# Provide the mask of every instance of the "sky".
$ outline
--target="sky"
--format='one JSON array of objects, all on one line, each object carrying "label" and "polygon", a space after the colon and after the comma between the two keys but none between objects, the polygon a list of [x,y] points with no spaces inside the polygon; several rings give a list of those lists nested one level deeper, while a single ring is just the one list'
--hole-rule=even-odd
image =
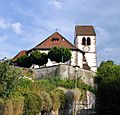
[{"label": "sky", "polygon": [[58,29],[58,32],[64,36],[67,39],[73,43],[74,39],[75,24],[76,25],[93,25],[95,29],[96,33],[97,44],[97,59],[98,65],[101,61],[112,60],[119,64],[120,62],[120,7],[120,0],[0,0],[0,59],[7,57],[8,59],[14,57],[19,51],[24,50],[28,50],[32,48],[38,44],[52,34]]}]

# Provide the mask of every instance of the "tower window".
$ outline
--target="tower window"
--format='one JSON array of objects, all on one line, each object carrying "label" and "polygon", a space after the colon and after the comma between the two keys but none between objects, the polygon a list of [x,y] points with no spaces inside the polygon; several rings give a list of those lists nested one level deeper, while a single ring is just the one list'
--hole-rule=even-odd
[{"label": "tower window", "polygon": [[87,39],[87,45],[91,45],[91,41],[89,36]]},{"label": "tower window", "polygon": [[84,36],[82,40],[82,45],[86,45],[86,40]]}]

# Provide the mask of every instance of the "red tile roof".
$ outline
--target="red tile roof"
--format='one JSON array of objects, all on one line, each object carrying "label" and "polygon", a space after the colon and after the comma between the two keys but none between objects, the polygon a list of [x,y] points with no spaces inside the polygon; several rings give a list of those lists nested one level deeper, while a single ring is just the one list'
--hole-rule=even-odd
[{"label": "red tile roof", "polygon": [[57,32],[54,33],[42,42],[36,46],[32,49],[31,50],[37,49],[42,50],[46,49],[50,49],[54,47],[61,47],[68,48],[72,50],[80,50],[70,42]]},{"label": "red tile roof", "polygon": [[26,54],[26,50],[23,50],[21,51],[11,60],[16,61],[17,59],[18,58]]},{"label": "red tile roof", "polygon": [[93,26],[82,26],[78,25],[76,26],[75,27],[75,31],[76,35],[87,36],[88,35],[89,36],[93,36],[91,35],[96,36],[96,34]]}]

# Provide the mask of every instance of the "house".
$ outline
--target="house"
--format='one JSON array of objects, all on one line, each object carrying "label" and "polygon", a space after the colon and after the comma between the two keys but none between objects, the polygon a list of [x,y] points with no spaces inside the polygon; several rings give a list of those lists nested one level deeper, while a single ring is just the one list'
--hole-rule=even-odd
[{"label": "house", "polygon": [[[58,47],[69,48],[71,50],[72,54],[71,59],[67,63],[73,66],[79,66],[81,68],[94,71],[95,72],[97,68],[96,63],[96,34],[93,26],[84,26],[76,25],[75,28],[75,33],[74,44],[73,44],[60,34],[61,33],[56,32],[54,33],[50,36],[37,45],[31,49],[26,51],[22,51],[16,55],[13,59],[16,60],[18,57],[26,52],[29,53],[33,51],[38,50],[41,52],[43,52],[48,53],[50,49],[54,47]],[[49,60],[47,64],[45,65],[50,66],[54,64],[54,63]]]}]

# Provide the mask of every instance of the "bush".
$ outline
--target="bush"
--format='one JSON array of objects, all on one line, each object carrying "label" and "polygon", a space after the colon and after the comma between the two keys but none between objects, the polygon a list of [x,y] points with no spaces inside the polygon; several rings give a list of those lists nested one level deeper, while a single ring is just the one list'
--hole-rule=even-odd
[{"label": "bush", "polygon": [[50,112],[52,108],[52,100],[50,96],[47,92],[42,92],[40,95],[42,100],[42,104],[41,111],[42,114]]},{"label": "bush", "polygon": [[10,94],[15,88],[17,84],[18,80],[18,76],[20,76],[20,72],[18,71],[21,71],[17,69],[12,66],[11,66],[7,63],[6,62],[2,62],[1,64],[0,62],[0,96],[3,97],[8,97]]},{"label": "bush", "polygon": [[23,115],[35,115],[39,114],[41,110],[42,102],[40,96],[36,94],[32,93],[28,93],[24,94],[24,99],[25,97],[24,102],[24,110]]},{"label": "bush", "polygon": [[51,94],[50,92],[51,96],[53,105],[53,111],[56,111],[60,109],[60,108],[64,108],[65,106],[65,98],[66,100],[64,92],[62,90],[56,89],[52,91],[51,90]]}]

